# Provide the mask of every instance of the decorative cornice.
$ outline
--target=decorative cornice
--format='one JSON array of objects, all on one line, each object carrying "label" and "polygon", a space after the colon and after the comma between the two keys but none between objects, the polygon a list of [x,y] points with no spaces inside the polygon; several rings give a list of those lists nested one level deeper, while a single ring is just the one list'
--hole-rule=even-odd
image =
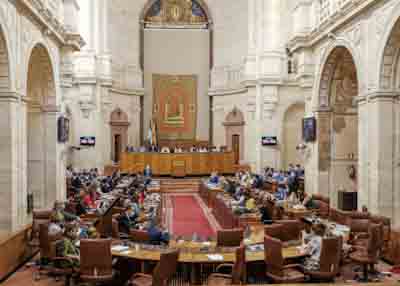
[{"label": "decorative cornice", "polygon": [[41,29],[46,32],[46,34],[52,37],[62,46],[70,46],[75,51],[79,51],[84,44],[85,44],[83,39],[80,35],[75,33],[71,33],[59,20],[57,16],[52,13],[52,11],[45,6],[43,1],[39,0],[16,0],[16,4],[24,11],[33,17],[40,26]]},{"label": "decorative cornice", "polygon": [[245,87],[241,87],[243,88],[231,89],[210,89],[208,93],[209,96],[227,96],[236,94],[247,93],[248,89]]},{"label": "decorative cornice", "polygon": [[308,35],[301,35],[303,36],[296,35],[289,41],[288,46],[289,49],[292,53],[305,48],[310,48],[327,38],[329,34],[333,33],[341,27],[368,9],[377,4],[382,4],[383,2],[387,2],[387,0],[378,1],[376,0],[363,0],[361,1],[354,1],[332,14],[329,18],[330,19],[325,21],[318,26],[313,29]]},{"label": "decorative cornice", "polygon": [[111,88],[110,91],[117,94],[131,96],[144,96],[144,89],[142,88],[140,88],[132,90],[125,90],[113,88]]}]

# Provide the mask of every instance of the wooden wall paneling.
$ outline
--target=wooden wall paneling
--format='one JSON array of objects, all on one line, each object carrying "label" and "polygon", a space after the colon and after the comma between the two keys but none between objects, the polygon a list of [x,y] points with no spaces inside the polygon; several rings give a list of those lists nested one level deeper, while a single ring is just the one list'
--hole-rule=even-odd
[{"label": "wooden wall paneling", "polygon": [[30,230],[31,232],[31,226],[27,226],[20,231],[0,241],[0,281],[7,277],[10,273],[14,271],[31,256],[38,250],[31,248],[28,245]]},{"label": "wooden wall paneling", "polygon": [[160,175],[170,175],[171,173],[171,158],[170,154],[160,154]]},{"label": "wooden wall paneling", "polygon": [[209,154],[207,153],[201,153],[199,154],[200,164],[200,173],[201,175],[205,175],[210,173],[210,169]]},{"label": "wooden wall paneling", "polygon": [[160,174],[160,155],[158,154],[154,154],[152,157],[152,169],[153,175],[159,176]]}]

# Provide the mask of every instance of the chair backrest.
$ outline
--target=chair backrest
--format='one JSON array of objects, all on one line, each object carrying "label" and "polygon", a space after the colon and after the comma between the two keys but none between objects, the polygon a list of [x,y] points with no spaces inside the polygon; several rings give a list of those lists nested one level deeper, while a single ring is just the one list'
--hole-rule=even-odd
[{"label": "chair backrest", "polygon": [[112,262],[111,245],[112,239],[84,239],[80,241],[80,272],[81,276],[86,277],[103,277],[112,276]]},{"label": "chair backrest", "polygon": [[370,220],[368,219],[351,219],[350,222],[350,229],[352,234],[361,233],[368,233],[370,222]]},{"label": "chair backrest", "polygon": [[264,226],[264,234],[274,238],[280,239],[281,240],[283,236],[283,225],[279,223],[272,223],[274,224]]},{"label": "chair backrest", "polygon": [[391,238],[391,222],[390,218],[385,217],[381,216],[371,215],[370,218],[371,222],[378,224],[381,223],[383,224],[384,236],[384,241],[389,241]]},{"label": "chair backrest", "polygon": [[177,250],[176,250],[164,253],[161,254],[160,260],[156,266],[153,272],[153,281],[152,285],[167,285],[166,282],[176,273],[178,262],[179,255],[179,251]]},{"label": "chair backrest", "polygon": [[119,224],[117,220],[115,219],[113,219],[112,222],[112,238],[116,239],[120,239],[119,228]]},{"label": "chair backrest", "polygon": [[270,273],[277,276],[282,276],[282,270],[284,262],[284,261],[282,253],[282,243],[279,239],[273,238],[265,234],[264,239],[264,244],[265,262],[267,270],[267,273]]},{"label": "chair backrest", "polygon": [[39,237],[40,229],[40,225],[43,224],[48,224],[50,220],[50,217],[52,213],[52,210],[44,209],[40,209],[38,210],[34,210],[33,213],[33,219],[31,236],[31,240]]},{"label": "chair backrest", "polygon": [[245,283],[244,279],[245,275],[246,261],[246,249],[244,244],[242,243],[240,247],[236,249],[236,257],[234,266],[232,270],[232,284],[237,285],[242,284],[242,282]]},{"label": "chair backrest", "polygon": [[379,258],[381,241],[380,240],[381,236],[380,231],[381,233],[381,226],[377,224],[370,224],[369,229],[369,235],[367,248],[367,252],[370,259],[374,259],[376,260]]},{"label": "chair backrest", "polygon": [[222,247],[238,247],[241,245],[243,238],[243,229],[239,228],[240,229],[226,229],[217,231],[217,246]]},{"label": "chair backrest", "polygon": [[150,237],[147,231],[143,230],[130,229],[130,238],[133,242],[142,243],[149,243],[150,241]]},{"label": "chair backrest", "polygon": [[49,258],[52,256],[51,253],[51,243],[49,235],[49,224],[47,223],[43,223],[39,225],[39,246],[41,258]]},{"label": "chair backrest", "polygon": [[330,237],[322,239],[322,244],[320,260],[320,272],[332,273],[335,275],[339,273],[340,267],[340,263],[342,247],[342,237]]},{"label": "chair backrest", "polygon": [[279,222],[282,226],[282,235],[281,240],[285,242],[290,241],[295,241],[300,240],[301,232],[303,225],[299,220],[280,220]]}]

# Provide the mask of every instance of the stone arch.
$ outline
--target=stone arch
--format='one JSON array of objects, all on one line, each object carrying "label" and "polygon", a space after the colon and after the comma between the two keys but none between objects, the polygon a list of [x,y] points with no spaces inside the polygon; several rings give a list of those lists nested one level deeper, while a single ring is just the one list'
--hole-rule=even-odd
[{"label": "stone arch", "polygon": [[296,102],[289,106],[286,110],[283,118],[282,143],[281,145],[283,149],[282,152],[282,168],[287,169],[289,164],[302,164],[302,159],[300,155],[296,150],[296,146],[298,146],[302,141],[302,120],[305,114],[305,102]]},{"label": "stone arch", "polygon": [[331,104],[330,92],[332,79],[338,64],[342,58],[350,63],[356,72],[355,76],[357,80],[357,93],[361,93],[361,87],[358,83],[360,82],[356,62],[356,57],[355,59],[354,54],[347,44],[343,43],[333,45],[329,48],[324,56],[324,60],[322,62],[322,70],[319,78],[317,92],[318,90],[318,108],[329,108]]},{"label": "stone arch", "polygon": [[379,88],[387,90],[392,90],[400,88],[399,75],[400,47],[400,3],[398,9],[394,9],[395,15],[393,16],[393,20],[388,26],[389,28],[384,35],[382,43],[384,45],[378,50],[379,64],[378,68],[379,74],[378,78],[379,82]]},{"label": "stone arch", "polygon": [[[57,191],[59,187],[57,183],[57,171],[58,165],[57,146],[57,119],[56,96],[56,88],[54,71],[50,55],[47,48],[41,44],[36,44],[33,47],[29,56],[26,79],[27,109],[26,123],[27,145],[27,170],[28,192],[33,194],[35,208],[49,207],[57,198]],[[53,158],[53,160],[48,159]]]},{"label": "stone arch", "polygon": [[330,196],[333,206],[337,207],[338,189],[343,187],[347,190],[352,190],[357,189],[357,183],[355,178],[350,178],[348,174],[348,169],[358,167],[358,108],[355,104],[355,99],[360,92],[360,86],[359,73],[356,65],[356,61],[351,51],[346,46],[336,46],[329,53],[323,67],[318,90],[319,94],[319,108],[316,114],[318,122],[317,124],[318,150],[318,161],[319,181],[326,183],[325,194]]},{"label": "stone arch", "polygon": [[[148,0],[146,4],[144,6],[140,14],[140,21],[143,23],[150,10],[156,2],[161,1],[159,0]],[[205,0],[196,0],[196,1],[201,7],[205,13],[207,17],[208,23],[210,24],[214,21],[212,20],[213,18],[211,12]]]},{"label": "stone arch", "polygon": [[120,161],[120,154],[125,150],[128,145],[128,129],[130,125],[129,121],[128,116],[121,108],[118,107],[112,111],[110,117],[110,124],[111,136],[110,140],[111,144],[111,159],[116,163]]},{"label": "stone arch", "polygon": [[0,92],[6,92],[10,91],[11,84],[10,77],[10,67],[8,47],[4,32],[3,31],[1,25],[0,28]]},{"label": "stone arch", "polygon": [[244,159],[244,131],[245,121],[243,113],[236,107],[234,107],[233,110],[228,113],[223,124],[225,128],[226,143],[228,150],[232,150],[235,154],[235,161],[237,165],[240,161]]}]

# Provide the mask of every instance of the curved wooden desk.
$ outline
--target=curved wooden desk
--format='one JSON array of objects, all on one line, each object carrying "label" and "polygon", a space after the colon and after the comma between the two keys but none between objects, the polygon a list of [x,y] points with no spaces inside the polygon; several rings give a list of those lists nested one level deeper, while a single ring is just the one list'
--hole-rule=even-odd
[{"label": "curved wooden desk", "polygon": [[[189,263],[193,264],[200,263],[202,264],[207,263],[231,263],[235,262],[235,255],[234,251],[208,252],[192,251],[181,251],[179,255],[179,263]],[[158,261],[162,252],[164,251],[168,251],[168,248],[164,249],[144,249],[140,246],[138,250],[134,247],[130,247],[129,250],[119,252],[117,251],[112,251],[113,256],[129,258],[144,261]],[[283,249],[283,257],[286,259],[291,259],[300,258],[305,256],[305,254],[300,252],[296,246],[291,246]],[[264,250],[260,251],[246,251],[246,262],[251,262],[264,261]],[[218,254],[222,256],[223,260],[212,260],[207,256],[211,254]]]}]

